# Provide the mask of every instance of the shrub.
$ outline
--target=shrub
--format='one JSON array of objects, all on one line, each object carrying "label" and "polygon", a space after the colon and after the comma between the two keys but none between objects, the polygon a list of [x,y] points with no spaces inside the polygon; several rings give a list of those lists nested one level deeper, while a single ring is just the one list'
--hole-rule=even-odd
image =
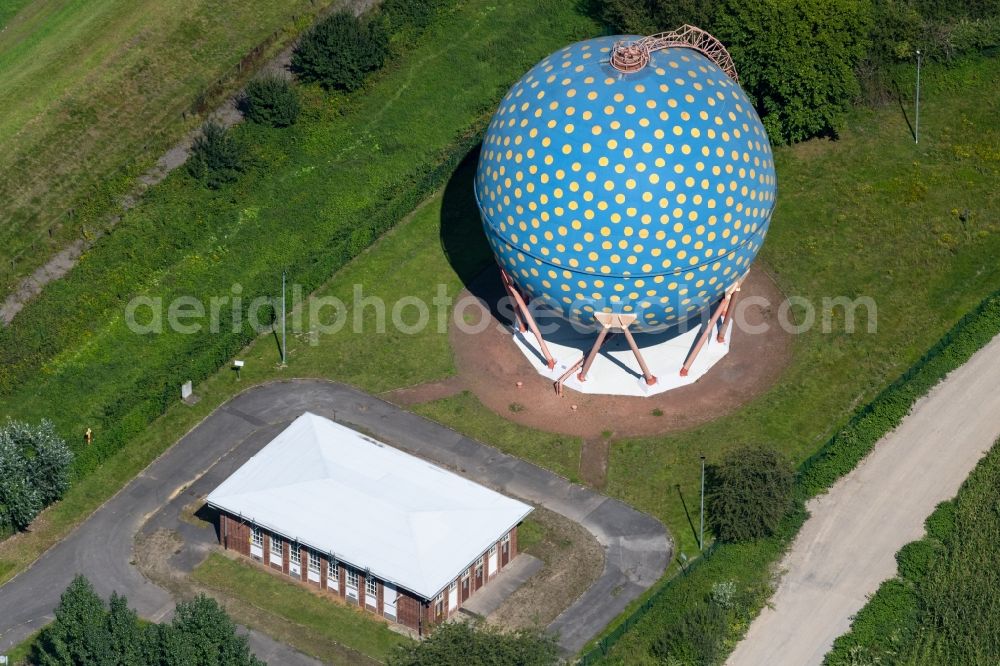
[{"label": "shrub", "polygon": [[715,664],[722,655],[722,640],[728,623],[726,611],[719,605],[710,601],[695,606],[683,615],[680,620],[667,626],[650,648],[652,655],[662,662],[678,664]]},{"label": "shrub", "polygon": [[928,536],[936,539],[944,543],[949,543],[952,539],[955,529],[955,502],[950,500],[939,503],[935,509],[925,521],[925,526]]},{"label": "shrub", "polygon": [[419,32],[428,26],[443,3],[442,0],[384,0],[380,6],[380,15],[388,32],[393,35],[409,28]]},{"label": "shrub", "polygon": [[70,472],[73,456],[68,446],[57,434],[52,423],[44,419],[37,427],[22,422],[9,420],[0,431],[0,533],[26,528],[45,506],[62,497],[70,482]]},{"label": "shrub", "polygon": [[917,599],[912,587],[897,579],[891,579],[882,583],[869,602],[853,619],[850,632],[836,639],[824,662],[828,666],[854,666],[865,664],[895,663],[894,657],[903,643],[911,640],[915,627],[917,615]]},{"label": "shrub", "polygon": [[168,625],[142,625],[135,612],[128,607],[126,598],[113,593],[107,608],[86,577],[77,576],[62,595],[55,612],[55,621],[43,629],[33,647],[30,663],[42,666],[60,666],[92,664],[114,664],[122,666],[142,666],[148,664],[198,664],[224,666],[265,666],[250,652],[246,638],[236,632],[234,623],[215,601],[202,595],[191,601],[178,604],[173,622]]},{"label": "shrub", "polygon": [[646,35],[677,28],[684,24],[691,24],[710,31],[712,22],[712,4],[710,0],[604,0],[596,3],[596,12],[600,19],[617,30],[626,33]]},{"label": "shrub", "polygon": [[935,562],[942,556],[944,549],[941,543],[935,540],[923,539],[906,544],[897,552],[895,557],[897,564],[899,576],[913,582],[918,582],[926,576]]},{"label": "shrub", "polygon": [[387,30],[381,21],[362,20],[349,11],[341,11],[330,16],[320,22],[302,37],[293,54],[292,67],[302,80],[321,84],[324,88],[350,91],[361,87],[367,73],[381,68],[389,54],[389,43]]},{"label": "shrub", "polygon": [[719,465],[711,468],[711,484],[706,496],[709,521],[718,539],[725,542],[742,542],[773,535],[791,507],[794,474],[790,463],[777,452],[769,449],[745,447],[730,451]]},{"label": "shrub", "polygon": [[196,179],[201,181],[210,189],[217,189],[228,183],[235,181],[244,169],[243,149],[230,135],[226,128],[214,121],[209,121],[203,126],[201,134],[195,139],[187,165],[189,173]]},{"label": "shrub", "polygon": [[861,93],[854,69],[866,54],[870,43],[871,7],[867,0],[765,0],[748,4],[740,0],[726,0],[719,5],[714,30],[733,56],[743,86],[757,109],[773,142],[795,142],[819,135],[835,135],[847,110]]},{"label": "shrub", "polygon": [[249,82],[241,99],[241,109],[245,117],[256,123],[278,127],[285,127],[294,124],[300,112],[300,104],[297,92],[291,82],[275,74],[270,74],[255,79]]},{"label": "shrub", "polygon": [[389,659],[389,666],[464,666],[468,664],[494,664],[498,666],[549,666],[558,663],[558,648],[553,636],[537,630],[521,630],[505,633],[491,626],[456,622],[443,624],[435,629],[428,638],[418,643],[399,645]]}]

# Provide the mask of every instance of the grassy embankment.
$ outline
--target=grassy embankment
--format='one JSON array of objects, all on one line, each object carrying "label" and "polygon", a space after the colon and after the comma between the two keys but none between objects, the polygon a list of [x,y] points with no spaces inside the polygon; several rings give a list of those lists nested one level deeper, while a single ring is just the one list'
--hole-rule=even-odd
[{"label": "grassy embankment", "polygon": [[277,52],[329,1],[289,0],[281,3],[191,0],[11,0],[0,3],[0,143],[0,202],[0,292],[4,297],[18,281],[68,242],[97,231],[139,174],[198,120],[193,111],[206,90],[215,104],[243,78],[233,72],[243,58],[262,45],[254,60],[259,63]]}]

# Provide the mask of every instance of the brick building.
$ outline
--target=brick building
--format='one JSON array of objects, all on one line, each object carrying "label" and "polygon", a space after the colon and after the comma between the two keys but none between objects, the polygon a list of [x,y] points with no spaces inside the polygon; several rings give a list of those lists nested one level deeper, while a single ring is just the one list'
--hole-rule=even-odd
[{"label": "brick building", "polygon": [[219,536],[224,547],[420,632],[447,618],[477,590],[494,578],[517,554],[517,525],[532,511],[531,507],[319,416],[305,412],[209,495],[206,502],[220,513]]}]

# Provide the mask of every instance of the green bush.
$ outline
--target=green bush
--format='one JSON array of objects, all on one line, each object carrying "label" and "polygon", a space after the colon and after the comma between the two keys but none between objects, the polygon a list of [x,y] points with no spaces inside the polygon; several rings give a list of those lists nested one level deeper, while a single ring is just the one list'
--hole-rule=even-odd
[{"label": "green bush", "polygon": [[931,514],[925,521],[925,528],[928,535],[946,544],[951,542],[955,531],[955,503],[949,500],[939,503]]},{"label": "green bush", "polygon": [[743,86],[757,109],[772,141],[785,143],[801,141],[818,135],[835,135],[846,112],[862,92],[855,73],[856,67],[868,51],[870,41],[871,7],[868,0],[768,0],[750,3],[739,0],[724,0],[718,7],[714,28],[716,36],[725,44],[733,57]]},{"label": "green bush", "polygon": [[73,455],[66,443],[58,436],[52,423],[46,420],[35,426],[21,422],[9,420],[0,430],[0,534],[25,529],[44,507],[62,497],[70,482],[70,472]]},{"label": "green bush", "polygon": [[204,124],[201,134],[194,140],[187,165],[188,173],[211,189],[217,189],[236,180],[244,169],[244,156],[242,147],[233,139],[226,128],[213,120]]},{"label": "green bush", "polygon": [[721,645],[728,622],[726,610],[717,604],[710,601],[693,607],[678,621],[666,626],[662,633],[651,646],[650,653],[663,663],[694,666],[717,663],[721,655]]},{"label": "green bush", "polygon": [[897,552],[895,557],[897,564],[898,576],[913,582],[920,582],[927,574],[933,565],[941,556],[944,550],[942,544],[935,540],[923,539],[906,544]]},{"label": "green bush", "polygon": [[901,645],[911,640],[915,630],[917,614],[917,599],[913,587],[897,579],[891,579],[882,583],[870,601],[855,617],[852,623],[852,632],[836,639],[824,662],[827,666],[856,666],[863,664],[893,663]]},{"label": "green bush", "polygon": [[292,83],[286,79],[275,74],[270,74],[255,79],[249,82],[241,99],[240,107],[245,117],[256,123],[278,127],[286,127],[295,123],[300,112],[300,103],[298,95]]},{"label": "green bush", "polygon": [[599,18],[617,31],[630,34],[648,35],[677,28],[685,24],[690,24],[710,31],[713,23],[713,3],[709,0],[602,0],[595,3],[594,9]]},{"label": "green bush", "polygon": [[334,14],[321,21],[302,37],[293,54],[292,68],[303,81],[320,83],[324,88],[351,91],[360,88],[363,84],[367,73],[380,69],[389,56],[389,40],[387,30],[381,21],[363,20],[346,10]]},{"label": "green bush", "polygon": [[107,608],[86,578],[78,575],[63,594],[55,611],[55,621],[43,629],[32,649],[31,663],[40,666],[81,666],[95,664],[127,666],[203,664],[217,666],[265,666],[250,652],[246,637],[236,632],[236,626],[215,600],[202,595],[191,601],[178,603],[172,623],[167,625],[143,624],[133,610],[129,609],[125,598],[113,593]]},{"label": "green bush", "polygon": [[743,447],[729,452],[719,464],[711,468],[709,489],[706,494],[707,511],[710,524],[717,538],[724,542],[740,542],[773,535],[791,507],[791,502],[794,474],[790,463],[776,451],[762,448]]},{"label": "green bush", "polygon": [[437,11],[444,6],[446,0],[385,0],[380,4],[379,12],[387,31],[391,34],[397,34],[409,30],[416,32],[420,31],[430,25]]},{"label": "green bush", "polygon": [[553,636],[538,630],[521,630],[513,632],[503,632],[489,625],[454,622],[441,625],[434,629],[429,638],[419,642],[399,645],[389,659],[389,666],[465,666],[469,664],[492,664],[498,666],[551,666],[558,663],[558,647]]}]

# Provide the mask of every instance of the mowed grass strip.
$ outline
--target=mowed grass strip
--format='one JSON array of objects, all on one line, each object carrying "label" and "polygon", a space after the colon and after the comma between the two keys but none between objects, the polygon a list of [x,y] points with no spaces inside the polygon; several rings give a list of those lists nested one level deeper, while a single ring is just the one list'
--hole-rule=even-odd
[{"label": "mowed grass strip", "polygon": [[193,571],[193,578],[200,583],[269,613],[273,613],[311,632],[316,636],[343,645],[384,663],[394,646],[411,642],[408,638],[390,629],[387,623],[372,616],[363,610],[349,606],[263,571],[253,564],[238,561],[213,553]]},{"label": "mowed grass strip", "polygon": [[329,2],[290,0],[282,2],[256,2],[187,0],[15,0],[0,4],[0,109],[0,145],[5,146],[0,156],[0,293],[5,294],[27,273],[65,243],[95,230],[134,178],[198,120],[181,116],[219,77],[231,71],[243,57],[278,31],[281,36],[267,53],[274,53]]}]

